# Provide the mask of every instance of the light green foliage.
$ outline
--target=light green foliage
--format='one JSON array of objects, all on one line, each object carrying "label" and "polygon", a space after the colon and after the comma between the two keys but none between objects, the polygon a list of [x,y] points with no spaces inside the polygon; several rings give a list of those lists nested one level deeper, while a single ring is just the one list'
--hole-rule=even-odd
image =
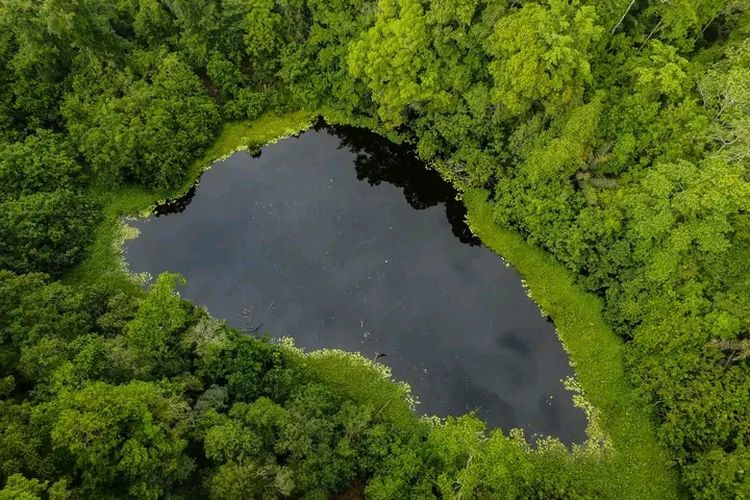
[{"label": "light green foliage", "polygon": [[0,492],[0,500],[40,500],[44,499],[55,500],[65,500],[71,497],[67,487],[66,479],[61,480],[48,486],[48,482],[41,482],[35,479],[26,479],[23,475],[15,474],[9,478],[5,487]]},{"label": "light green foliage", "polygon": [[[677,0],[669,2],[650,2],[643,14],[644,24],[644,30],[643,34],[648,39],[657,35],[661,39],[685,48],[691,47],[699,31],[703,31],[709,22],[713,21],[724,9],[731,10],[732,1],[722,0]],[[651,30],[646,35],[646,27]]]},{"label": "light green foliage", "polygon": [[[741,0],[535,0],[490,2],[481,0],[116,0],[5,0],[0,7],[0,363],[0,495],[23,498],[212,497],[220,498],[323,497],[364,490],[368,498],[669,498],[681,493],[700,498],[748,497],[750,365],[739,351],[750,335],[750,219],[748,215],[750,143],[749,3]],[[364,359],[336,351],[304,355],[292,348],[244,336],[179,299],[176,276],[161,276],[147,294],[124,272],[118,244],[127,234],[118,219],[183,192],[209,163],[240,148],[254,148],[309,126],[312,113],[274,114],[293,109],[322,110],[332,119],[380,130],[395,140],[413,143],[418,153],[463,191],[474,229],[523,273],[535,299],[553,319],[572,358],[592,419],[590,443],[567,451],[552,439],[530,448],[518,434],[488,433],[473,416],[439,421],[415,419],[407,387],[390,382],[388,373]],[[228,123],[211,148],[221,118],[258,121]],[[670,464],[683,482],[676,487]]]},{"label": "light green foliage", "polygon": [[662,43],[657,40],[649,45],[648,61],[645,66],[635,65],[633,69],[634,87],[636,91],[651,100],[661,97],[672,100],[677,100],[683,97],[690,89],[691,82],[686,72],[688,61],[678,55],[677,50],[673,47]]},{"label": "light green foliage", "polygon": [[208,487],[210,494],[210,498],[225,500],[240,500],[258,498],[276,498],[285,496],[293,491],[293,484],[289,475],[289,471],[275,466],[257,466],[250,463],[240,464],[236,462],[229,462],[218,467],[217,471],[209,480]]},{"label": "light green foliage", "polygon": [[694,465],[688,466],[686,474],[692,484],[701,484],[703,488],[695,495],[700,498],[741,498],[750,495],[750,483],[746,477],[750,468],[750,454],[745,446],[741,445],[738,449],[729,454],[722,450],[718,449],[711,450]]},{"label": "light green foliage", "polygon": [[332,350],[325,350],[312,353],[307,361],[310,370],[314,378],[322,383],[330,381],[336,382],[331,390],[338,391],[341,396],[345,395],[361,404],[369,404],[373,405],[381,418],[392,422],[400,428],[407,428],[414,425],[410,389],[406,384],[399,384],[395,387],[390,378],[390,373],[381,365],[370,361],[358,355]]},{"label": "light green foliage", "polygon": [[[596,480],[571,481],[573,460],[571,455],[564,445],[554,440],[542,441],[535,450],[526,442],[522,433],[513,431],[509,437],[498,431],[486,438],[483,424],[475,418],[466,416],[459,419],[449,419],[445,425],[433,428],[427,441],[438,461],[439,475],[436,482],[441,498],[527,498],[582,497],[598,490],[607,497],[616,489],[615,484],[600,490]],[[584,462],[591,469],[597,469],[596,461],[588,462],[589,458],[581,454],[576,457],[579,461],[578,467]],[[621,491],[623,497],[630,493]]]},{"label": "light green foliage", "polygon": [[730,166],[718,159],[704,161],[700,167],[684,162],[673,164],[658,164],[645,174],[639,185],[633,187],[633,191],[624,196],[624,206],[631,219],[629,240],[634,244],[634,257],[646,263],[646,276],[658,284],[677,273],[678,266],[684,266],[687,258],[699,258],[696,254],[720,255],[728,250],[731,244],[728,236],[733,230],[732,223],[746,207],[746,201],[750,195],[750,184],[744,181],[742,169]]},{"label": "light green foliage", "polygon": [[719,155],[731,162],[743,162],[747,165],[750,160],[750,38],[740,44],[727,50],[727,60],[718,63],[700,80],[699,89],[707,107],[712,111],[713,118],[712,137],[719,145]]},{"label": "light green foliage", "polygon": [[41,500],[46,485],[35,479],[28,480],[20,474],[15,474],[9,478],[4,488],[0,492],[0,500]]},{"label": "light green foliage", "polygon": [[488,64],[494,83],[492,95],[493,103],[506,110],[509,115],[518,115],[529,111],[534,104],[539,104],[550,113],[558,112],[563,106],[579,100],[591,78],[589,56],[589,48],[596,42],[603,30],[595,24],[595,10],[589,6],[582,6],[578,1],[550,0],[544,4],[528,3],[516,12],[502,18],[497,23],[491,36],[487,39],[486,50],[494,59]]},{"label": "light green foliage", "polygon": [[690,157],[699,157],[704,152],[708,140],[706,136],[709,120],[706,111],[697,105],[693,92],[696,80],[687,59],[681,56],[675,48],[658,41],[653,41],[623,65],[614,59],[611,64],[618,65],[615,73],[624,87],[630,89],[627,96],[610,95],[609,115],[603,126],[611,128],[606,135],[611,138],[606,148],[611,148],[611,155],[606,154],[596,167],[602,172],[619,174],[635,165],[645,166],[655,158],[674,161]]},{"label": "light green foliage", "polygon": [[348,62],[354,77],[366,77],[375,102],[379,104],[378,111],[379,118],[387,125],[395,127],[403,123],[403,113],[408,106],[416,107],[425,101],[434,98],[434,94],[439,91],[438,78],[434,71],[433,55],[428,49],[429,37],[425,15],[421,2],[414,0],[384,0],[379,2],[375,26],[356,43],[350,52]]}]

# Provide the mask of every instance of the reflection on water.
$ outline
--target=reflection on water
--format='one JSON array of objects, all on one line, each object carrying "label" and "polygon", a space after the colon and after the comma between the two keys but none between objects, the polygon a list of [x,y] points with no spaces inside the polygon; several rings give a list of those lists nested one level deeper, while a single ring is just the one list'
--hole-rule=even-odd
[{"label": "reflection on water", "polygon": [[354,164],[358,180],[365,180],[373,187],[385,182],[403,189],[406,200],[413,209],[420,210],[440,204],[445,206],[446,215],[454,234],[461,242],[474,246],[481,244],[480,240],[471,232],[466,223],[466,208],[456,197],[456,191],[435,171],[426,167],[407,146],[394,144],[387,139],[363,129],[344,126],[332,126],[319,122],[314,129],[324,130],[337,136],[341,141],[341,148],[345,147],[355,154]]},{"label": "reflection on water", "polygon": [[196,194],[198,183],[196,183],[182,196],[177,198],[171,199],[155,207],[153,212],[156,217],[179,213],[183,212],[189,205]]},{"label": "reflection on water", "polygon": [[179,272],[189,279],[181,294],[241,328],[294,337],[297,344],[308,349],[329,347],[357,351],[392,367],[394,376],[410,383],[424,413],[453,416],[474,410],[492,426],[521,427],[531,433],[552,434],[568,442],[584,440],[585,419],[560,381],[572,373],[552,327],[526,295],[518,275],[478,242],[465,225],[465,212],[454,190],[406,149],[364,130],[320,124],[316,129],[266,148],[258,158],[239,152],[204,174],[198,187],[158,208],[155,217],[139,222],[140,237],[127,243],[126,257],[133,272]]}]

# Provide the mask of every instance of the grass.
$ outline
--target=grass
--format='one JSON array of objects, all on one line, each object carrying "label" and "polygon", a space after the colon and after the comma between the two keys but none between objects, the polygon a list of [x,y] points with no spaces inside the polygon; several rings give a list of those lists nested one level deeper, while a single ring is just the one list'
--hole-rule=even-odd
[{"label": "grass", "polygon": [[138,289],[141,285],[127,272],[122,254],[123,241],[134,236],[133,231],[121,219],[126,216],[143,215],[161,201],[179,196],[187,191],[205,170],[215,162],[228,156],[237,151],[269,144],[281,138],[301,132],[310,126],[316,114],[304,111],[279,115],[268,113],[253,121],[233,122],[225,124],[217,139],[201,158],[194,161],[189,167],[185,182],[177,188],[169,191],[155,191],[137,187],[126,187],[108,191],[96,191],[90,195],[103,205],[103,218],[96,231],[93,242],[87,253],[87,258],[64,277],[66,282],[76,284],[87,282],[105,281],[125,289]]},{"label": "grass", "polygon": [[669,465],[668,453],[657,443],[652,415],[629,382],[623,360],[625,346],[602,318],[600,299],[576,285],[571,274],[560,264],[542,250],[526,243],[517,232],[500,226],[494,222],[491,204],[487,201],[487,193],[482,190],[469,190],[462,195],[468,211],[469,225],[485,245],[500,255],[522,275],[530,294],[544,312],[553,318],[560,338],[569,354],[577,376],[577,383],[582,391],[592,418],[589,432],[592,443],[602,436],[611,450],[607,458],[625,486],[621,498],[674,498],[678,495],[676,475]]},{"label": "grass", "polygon": [[[623,351],[625,347],[602,318],[600,299],[576,286],[571,274],[545,252],[526,243],[516,232],[498,225],[493,220],[491,207],[483,190],[470,190],[463,194],[470,226],[486,245],[507,260],[523,277],[532,297],[554,321],[560,338],[569,354],[591,418],[589,447],[597,446],[602,436],[610,451],[605,458],[623,486],[620,498],[673,498],[677,496],[676,475],[670,467],[667,453],[657,442],[650,413],[629,382],[623,361]],[[302,111],[281,115],[267,114],[254,121],[228,123],[204,156],[191,164],[184,185],[168,192],[157,192],[134,187],[92,193],[103,205],[103,219],[98,227],[87,258],[67,275],[65,281],[72,283],[106,281],[124,288],[141,289],[137,280],[127,272],[122,254],[122,241],[134,235],[121,218],[142,214],[162,200],[176,197],[187,191],[205,169],[215,162],[239,150],[260,146],[299,132],[309,127],[316,113]]]}]

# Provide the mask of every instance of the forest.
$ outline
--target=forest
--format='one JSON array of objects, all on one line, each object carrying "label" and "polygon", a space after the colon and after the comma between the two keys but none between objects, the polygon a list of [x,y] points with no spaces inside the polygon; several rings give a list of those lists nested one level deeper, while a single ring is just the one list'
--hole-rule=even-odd
[{"label": "forest", "polygon": [[[750,498],[750,166],[750,2],[740,0],[4,0],[0,10],[0,499],[129,498],[373,498]],[[178,296],[183,277],[164,273],[146,291],[108,260],[97,267],[99,235],[111,233],[112,217],[128,199],[165,199],[196,178],[196,165],[230,126],[301,111],[326,117],[329,122],[363,126],[410,146],[481,209],[490,226],[511,230],[563,268],[576,287],[601,303],[602,323],[618,335],[626,374],[660,450],[637,477],[615,457],[629,452],[592,435],[590,444],[569,449],[551,437],[532,444],[519,432],[488,431],[478,417],[417,418],[408,386],[392,381],[383,365],[333,350],[307,354],[290,345],[236,330]],[[274,137],[243,146],[255,148]]]}]

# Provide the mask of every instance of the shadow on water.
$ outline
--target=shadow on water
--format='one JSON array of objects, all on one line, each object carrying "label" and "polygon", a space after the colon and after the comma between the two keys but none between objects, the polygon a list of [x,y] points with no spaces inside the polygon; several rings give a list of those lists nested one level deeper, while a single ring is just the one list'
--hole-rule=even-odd
[{"label": "shadow on water", "polygon": [[[372,186],[377,186],[384,182],[402,189],[406,200],[413,209],[422,210],[444,203],[447,218],[453,233],[462,243],[472,246],[480,246],[481,242],[471,231],[466,223],[466,209],[462,202],[457,199],[457,192],[433,169],[425,168],[425,164],[418,158],[411,147],[394,143],[365,129],[347,126],[333,126],[319,119],[313,128],[317,131],[325,131],[341,139],[339,149],[346,149],[355,154],[354,162],[358,180],[367,182]],[[158,217],[184,212],[194,198],[200,179],[198,179],[184,195],[166,201],[154,207],[153,214]],[[249,152],[253,158],[260,158],[262,149],[256,148]]]},{"label": "shadow on water", "polygon": [[552,326],[526,294],[518,275],[470,233],[465,220],[466,212],[454,189],[436,172],[425,167],[408,146],[397,145],[367,130],[318,123],[312,131],[263,149],[262,155],[240,152],[226,159],[219,168],[208,170],[185,195],[155,207],[154,217],[136,222],[141,236],[126,243],[126,258],[132,271],[154,275],[167,271],[181,273],[188,279],[180,294],[238,328],[279,337],[292,336],[303,349],[337,348],[359,353],[372,360],[378,352],[388,354],[378,361],[390,367],[396,379],[407,381],[420,402],[418,412],[447,416],[473,411],[491,427],[521,427],[530,435],[554,435],[569,443],[583,441],[586,421],[560,380],[573,374]]},{"label": "shadow on water", "polygon": [[153,210],[153,214],[157,217],[180,213],[185,211],[192,201],[196,193],[200,180],[199,178],[185,194],[179,197],[168,200],[156,206]]},{"label": "shadow on water", "polygon": [[426,168],[424,163],[418,158],[411,147],[394,143],[365,129],[346,126],[331,126],[320,120],[314,127],[318,131],[323,130],[339,138],[341,142],[340,148],[345,148],[356,155],[354,161],[358,180],[366,181],[373,186],[386,182],[402,189],[406,200],[413,209],[421,210],[443,203],[445,206],[447,219],[450,223],[454,235],[463,243],[473,246],[478,246],[482,243],[470,230],[466,223],[466,208],[457,198],[457,191],[445,181],[435,170]]}]

